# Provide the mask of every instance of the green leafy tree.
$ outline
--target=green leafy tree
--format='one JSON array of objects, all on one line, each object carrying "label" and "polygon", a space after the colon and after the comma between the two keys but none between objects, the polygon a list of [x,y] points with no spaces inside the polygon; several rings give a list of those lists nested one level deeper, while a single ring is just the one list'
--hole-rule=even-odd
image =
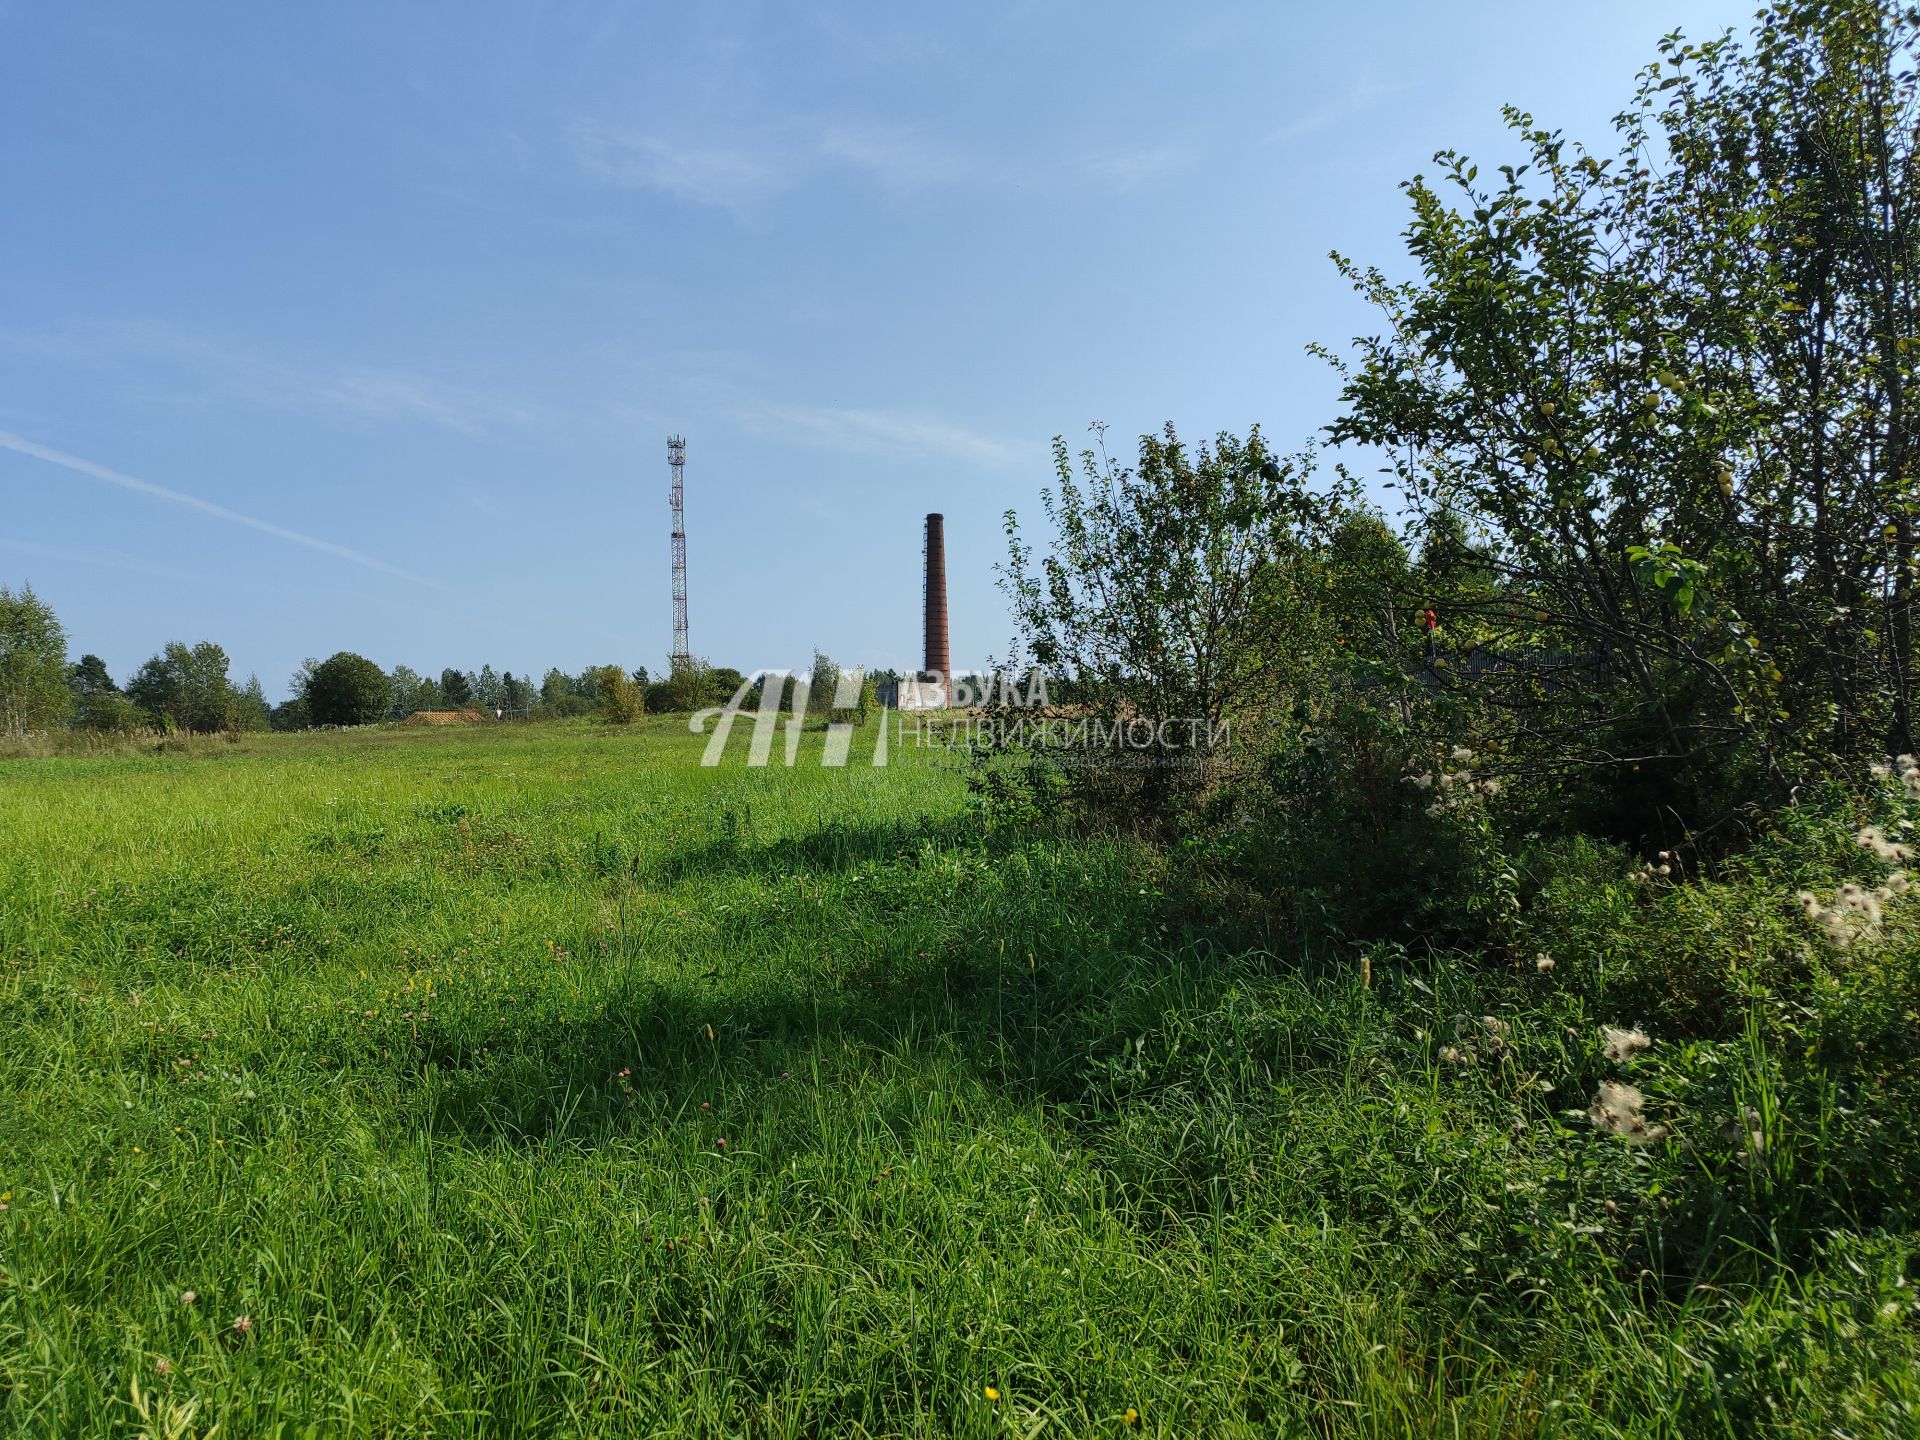
[{"label": "green leafy tree", "polygon": [[[1012,510],[1005,517],[1010,556],[999,572],[1027,658],[1072,691],[1089,716],[1177,735],[1185,742],[1180,764],[1084,766],[1076,782],[1152,824],[1171,815],[1183,798],[1209,784],[1221,728],[1273,705],[1304,664],[1288,605],[1312,559],[1306,540],[1326,507],[1305,488],[1306,464],[1274,456],[1256,427],[1244,441],[1226,433],[1191,451],[1172,429],[1140,439],[1138,467],[1122,466],[1105,451],[1104,427],[1095,425],[1098,444],[1074,459],[1059,438],[1054,443],[1056,486],[1041,495],[1052,538],[1048,553],[1036,558]],[[1093,760],[1125,758],[1111,751]]]},{"label": "green leafy tree", "polygon": [[296,695],[272,708],[270,716],[270,728],[275,731],[286,732],[305,730],[311,728],[312,722],[303,696]]},{"label": "green leafy tree", "polygon": [[669,709],[675,713],[692,712],[708,704],[712,694],[712,668],[706,660],[696,656],[674,658],[670,663],[670,673],[666,685]]},{"label": "green leafy tree", "polygon": [[98,694],[120,694],[120,688],[113,679],[104,661],[97,655],[88,652],[70,667],[68,673],[68,684],[70,692],[76,697]]},{"label": "green leafy tree", "polygon": [[272,707],[265,694],[257,674],[250,674],[247,682],[236,691],[233,709],[233,729],[245,732],[265,731],[271,728]]},{"label": "green leafy tree", "polygon": [[473,690],[468,675],[456,669],[450,668],[442,670],[439,683],[443,702],[448,708],[457,709],[467,707],[474,702]]},{"label": "green leafy tree", "polygon": [[816,649],[809,681],[808,708],[810,714],[825,717],[834,722],[863,723],[870,709],[876,705],[874,680],[856,667],[847,672],[858,677],[851,706],[836,706],[843,669],[823,652]]},{"label": "green leafy tree", "polygon": [[96,655],[86,654],[68,670],[68,686],[72,697],[71,722],[76,728],[110,734],[127,734],[139,729],[145,720],[142,710],[126,697],[112,678],[103,660]]},{"label": "green leafy tree", "polygon": [[583,677],[591,682],[598,714],[609,723],[629,724],[646,714],[645,692],[621,666],[604,665],[590,668]]},{"label": "green leafy tree", "polygon": [[1706,824],[1753,790],[1745,775],[1770,778],[1776,792],[1839,758],[1914,745],[1915,432],[1906,384],[1920,360],[1920,130],[1915,58],[1920,16],[1908,8],[1843,0],[1763,10],[1749,47],[1726,37],[1695,46],[1670,36],[1619,124],[1619,154],[1603,159],[1508,111],[1527,154],[1488,184],[1465,157],[1443,151],[1440,182],[1411,181],[1410,282],[1342,261],[1344,272],[1385,316],[1385,332],[1361,343],[1333,434],[1386,452],[1416,518],[1449,511],[1485,543],[1474,566],[1439,580],[1439,608],[1478,655],[1469,685],[1459,645],[1441,645],[1434,683],[1457,686],[1482,732],[1548,772],[1581,769],[1666,778],[1660,802]]},{"label": "green leafy tree", "polygon": [[427,682],[409,666],[397,665],[390,675],[392,697],[389,709],[390,718],[403,719],[417,710],[432,707],[423,698]]},{"label": "green leafy tree", "polygon": [[[703,706],[724,704],[747,682],[744,673],[732,666],[710,666],[705,673]],[[637,680],[646,673],[642,666],[636,673]]]},{"label": "green leafy tree", "polygon": [[238,696],[228,677],[228,658],[223,648],[212,642],[201,642],[191,647],[173,641],[146,662],[127,685],[127,694],[159,724],[177,730],[210,733],[232,728]]},{"label": "green leafy tree", "polygon": [[517,678],[507,671],[501,679],[501,705],[509,712],[524,716],[531,711],[536,696],[530,679]]},{"label": "green leafy tree", "polygon": [[312,670],[302,693],[312,725],[354,726],[371,724],[387,718],[392,699],[392,680],[376,663],[352,652],[338,652]]},{"label": "green leafy tree", "polygon": [[28,586],[16,592],[0,584],[0,733],[17,734],[49,727],[64,719],[72,700],[68,685],[65,632],[53,612]]},{"label": "green leafy tree", "polygon": [[810,716],[824,716],[829,712],[834,697],[840,669],[824,652],[815,648],[809,679],[807,709]]}]

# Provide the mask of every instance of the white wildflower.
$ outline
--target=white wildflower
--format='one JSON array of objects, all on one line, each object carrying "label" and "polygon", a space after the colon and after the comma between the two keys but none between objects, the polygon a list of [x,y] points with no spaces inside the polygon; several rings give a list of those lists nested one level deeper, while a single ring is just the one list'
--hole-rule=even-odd
[{"label": "white wildflower", "polygon": [[1859,916],[1868,928],[1877,927],[1883,919],[1880,905],[1874,894],[1855,882],[1848,882],[1840,887],[1836,897],[1843,910]]},{"label": "white wildflower", "polygon": [[1846,949],[1854,938],[1854,930],[1849,924],[1846,912],[1836,909],[1826,909],[1819,912],[1816,918],[1829,942],[1839,949]]},{"label": "white wildflower", "polygon": [[1908,846],[1890,839],[1878,826],[1869,825],[1862,828],[1855,836],[1856,844],[1872,853],[1882,860],[1891,863],[1902,863],[1912,858],[1912,850]]},{"label": "white wildflower", "polygon": [[1664,1138],[1670,1132],[1666,1126],[1649,1126],[1644,1115],[1645,1097],[1635,1086],[1604,1080],[1590,1103],[1589,1114],[1596,1128],[1637,1143],[1650,1143]]},{"label": "white wildflower", "polygon": [[1629,1029],[1603,1025],[1603,1054],[1609,1061],[1622,1062],[1649,1048],[1652,1042],[1643,1029],[1637,1026]]}]

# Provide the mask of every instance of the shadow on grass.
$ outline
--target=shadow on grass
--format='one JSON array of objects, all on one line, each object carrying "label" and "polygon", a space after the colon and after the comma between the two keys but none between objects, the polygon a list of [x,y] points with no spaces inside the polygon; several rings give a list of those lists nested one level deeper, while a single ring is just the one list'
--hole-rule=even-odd
[{"label": "shadow on grass", "polygon": [[1159,1085],[1201,1087],[1242,1076],[1250,1049],[1225,1067],[1209,1041],[1173,1063],[1141,1040],[1176,1015],[1208,1015],[1232,987],[1273,968],[1265,956],[1230,958],[1200,935],[1170,933],[1155,891],[1126,881],[1125,863],[1109,848],[1082,865],[1062,861],[1073,841],[987,837],[959,822],[837,823],[758,847],[725,835],[675,860],[681,878],[734,875],[800,882],[842,876],[834,905],[795,905],[788,887],[770,883],[750,909],[733,902],[719,951],[766,934],[786,944],[731,975],[695,957],[663,968],[657,952],[635,959],[607,940],[598,958],[605,981],[585,1003],[546,1004],[530,994],[510,1012],[443,1007],[393,1052],[389,1063],[410,1083],[431,1074],[435,1130],[516,1143],[584,1142],[670,1111],[690,1096],[767,1086],[785,1075],[806,1075],[829,1049],[841,1066],[849,1048],[877,1064],[905,1056],[934,1057],[1016,1100],[1038,1100],[1091,1115]]},{"label": "shadow on grass", "polygon": [[729,807],[722,812],[719,835],[708,841],[678,850],[647,868],[650,876],[665,885],[725,875],[773,877],[813,874],[834,874],[894,863],[927,849],[1006,849],[1005,839],[983,834],[978,824],[961,817],[916,817],[880,823],[838,819],[807,832],[756,845],[743,834],[738,812]]}]

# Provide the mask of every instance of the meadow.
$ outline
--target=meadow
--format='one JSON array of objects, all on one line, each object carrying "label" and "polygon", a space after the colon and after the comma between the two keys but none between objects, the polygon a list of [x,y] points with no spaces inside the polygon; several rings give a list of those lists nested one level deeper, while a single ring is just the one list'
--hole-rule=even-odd
[{"label": "meadow", "polygon": [[[989,823],[953,763],[908,750],[887,767],[792,768],[703,767],[683,719],[247,738],[183,750],[0,760],[0,1433],[23,1436],[942,1435],[1903,1435],[1920,1423],[1911,1209],[1913,1064],[1867,1067],[1914,1035],[1912,947],[1858,972],[1833,965],[1764,991],[1754,956],[1794,950],[1788,874],[1658,892],[1594,854],[1538,903],[1565,936],[1554,964],[1287,940],[1234,921],[1159,853],[1122,839]],[[1710,1024],[1610,1057],[1600,1027],[1650,1017],[1682,960],[1723,988]],[[1676,1118],[1667,1144],[1632,1145],[1596,1129],[1584,1109],[1605,1077],[1630,1076]],[[1656,923],[1698,947],[1684,957],[1644,943]]]}]

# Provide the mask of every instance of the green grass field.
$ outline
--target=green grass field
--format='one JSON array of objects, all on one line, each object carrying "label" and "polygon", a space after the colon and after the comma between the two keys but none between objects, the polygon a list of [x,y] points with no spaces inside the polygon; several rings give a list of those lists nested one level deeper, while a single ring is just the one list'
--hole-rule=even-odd
[{"label": "green grass field", "polygon": [[[1111,842],[986,831],[954,769],[899,752],[891,768],[703,769],[682,721],[635,726],[263,737],[189,753],[0,761],[0,1434],[298,1436],[1599,1434],[1914,1434],[1916,1349],[1909,1235],[1828,1225],[1806,1253],[1744,1264],[1818,1149],[1789,1144],[1716,1180],[1765,1224],[1696,1262],[1664,1251],[1664,1214],[1707,1159],[1613,1142],[1566,1115],[1592,1092],[1603,991],[1569,959],[1553,978],[1439,958],[1378,957],[1368,989],[1351,954],[1270,954],[1217,930],[1142,851]],[[1505,1016],[1470,1070],[1435,1059],[1454,1014]],[[1686,1064],[1742,1067],[1739,1040]]]}]

